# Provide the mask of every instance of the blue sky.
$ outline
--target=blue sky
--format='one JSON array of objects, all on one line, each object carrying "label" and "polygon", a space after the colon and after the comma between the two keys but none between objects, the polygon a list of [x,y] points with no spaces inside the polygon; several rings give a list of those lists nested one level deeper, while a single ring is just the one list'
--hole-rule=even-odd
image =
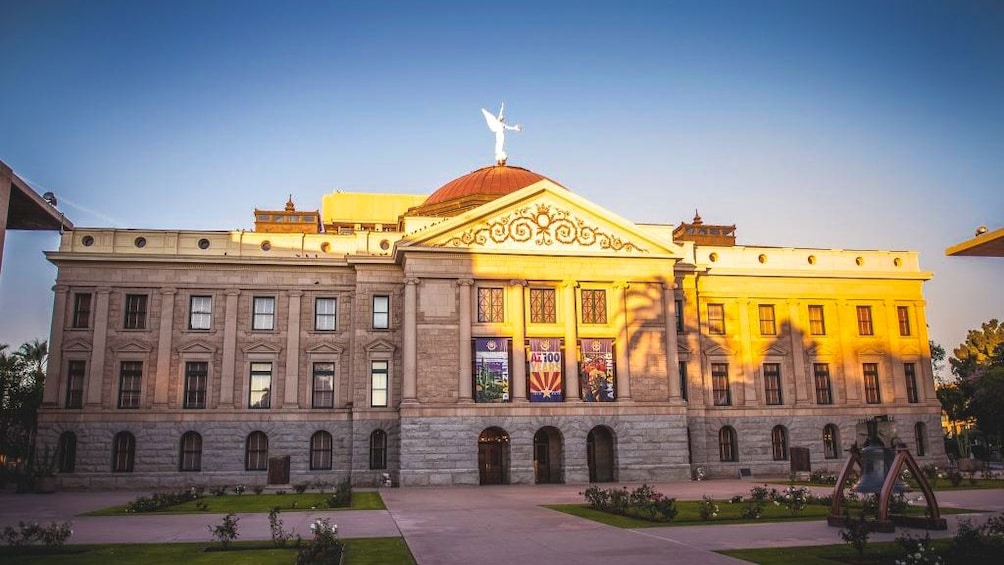
[{"label": "blue sky", "polygon": [[[1004,317],[1004,259],[945,258],[944,248],[972,236],[977,225],[1004,226],[1004,4],[989,2],[457,2],[18,1],[0,0],[0,157],[40,191],[55,191],[62,209],[77,226],[222,229],[251,228],[253,208],[279,207],[291,192],[300,208],[318,208],[323,193],[340,190],[429,193],[452,178],[493,162],[493,141],[478,110],[506,101],[507,121],[523,123],[524,132],[506,136],[509,162],[547,175],[601,206],[637,222],[678,223],[699,209],[706,222],[736,224],[740,244],[860,249],[913,249],[936,278],[925,285],[931,336],[951,349],[984,320]],[[54,233],[9,232],[0,282],[0,344],[47,336],[55,269],[40,254],[59,243]]]}]

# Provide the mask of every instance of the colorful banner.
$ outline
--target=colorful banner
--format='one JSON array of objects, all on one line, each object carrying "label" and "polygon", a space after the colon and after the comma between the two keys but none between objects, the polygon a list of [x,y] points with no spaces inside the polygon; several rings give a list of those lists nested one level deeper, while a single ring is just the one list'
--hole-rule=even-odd
[{"label": "colorful banner", "polygon": [[489,403],[510,402],[510,377],[508,343],[506,339],[490,338],[477,338],[475,344],[474,385],[476,402],[485,402]]},{"label": "colorful banner", "polygon": [[530,402],[563,402],[563,376],[561,342],[560,338],[529,338],[529,355],[528,355],[530,391]]},{"label": "colorful banner", "polygon": [[612,343],[612,339],[581,339],[581,346],[580,383],[582,400],[586,402],[613,402],[615,398],[615,376]]}]

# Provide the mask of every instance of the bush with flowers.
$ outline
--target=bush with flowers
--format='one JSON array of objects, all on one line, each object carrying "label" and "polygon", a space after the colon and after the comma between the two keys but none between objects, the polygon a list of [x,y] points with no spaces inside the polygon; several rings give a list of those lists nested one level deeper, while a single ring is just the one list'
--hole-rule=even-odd
[{"label": "bush with flowers", "polygon": [[698,506],[700,516],[702,520],[708,521],[717,517],[719,512],[719,508],[712,498],[706,495],[704,495]]},{"label": "bush with flowers", "polygon": [[338,526],[331,524],[327,518],[318,518],[310,526],[312,537],[311,542],[299,551],[296,562],[297,565],[322,565],[339,563],[344,547],[338,539]]},{"label": "bush with flowers", "polygon": [[39,543],[49,547],[60,547],[72,534],[72,523],[68,522],[59,523],[53,522],[48,526],[41,526],[38,522],[26,523],[21,521],[16,528],[8,525],[3,531],[3,539],[11,546],[24,546]]},{"label": "bush with flowers", "polygon": [[655,522],[670,522],[677,516],[676,499],[667,497],[646,483],[629,492],[626,488],[601,489],[593,484],[582,493],[590,507],[604,512],[632,517]]},{"label": "bush with flowers", "polygon": [[908,533],[896,539],[897,544],[901,547],[904,552],[903,556],[895,560],[895,565],[944,565],[945,561],[932,549],[930,535],[926,532],[924,538],[913,538]]}]

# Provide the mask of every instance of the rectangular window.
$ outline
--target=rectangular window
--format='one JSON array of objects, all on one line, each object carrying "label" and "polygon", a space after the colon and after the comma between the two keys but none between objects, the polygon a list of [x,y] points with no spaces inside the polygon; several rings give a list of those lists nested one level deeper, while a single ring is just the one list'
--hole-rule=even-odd
[{"label": "rectangular window", "polygon": [[372,301],[372,325],[373,329],[389,329],[389,295],[374,295]]},{"label": "rectangular window", "polygon": [[500,323],[504,321],[504,311],[503,288],[478,288],[478,322],[485,323]]},{"label": "rectangular window", "polygon": [[897,311],[899,330],[900,336],[911,336],[911,330],[909,316],[909,310],[907,306],[898,306]]},{"label": "rectangular window", "polygon": [[212,306],[212,296],[192,296],[190,299],[190,314],[189,329],[196,330],[207,330],[211,329]]},{"label": "rectangular window", "polygon": [[859,335],[866,336],[873,335],[872,317],[871,306],[857,306],[857,315]]},{"label": "rectangular window", "polygon": [[826,331],[825,326],[824,309],[822,305],[810,305],[808,308],[810,335],[825,335]]},{"label": "rectangular window", "polygon": [[267,362],[257,362],[251,363],[250,372],[249,403],[249,408],[260,409],[268,409],[270,406],[272,373],[272,364]]},{"label": "rectangular window", "polygon": [[675,314],[676,330],[679,334],[684,332],[684,325],[683,310],[684,300],[675,300]]},{"label": "rectangular window", "polygon": [[708,322],[708,330],[710,335],[725,335],[725,321],[724,304],[707,304]]},{"label": "rectangular window", "polygon": [[86,361],[80,360],[69,360],[67,370],[67,385],[66,408],[81,408],[82,404],[85,374],[86,372]]},{"label": "rectangular window", "polygon": [[314,329],[318,331],[335,331],[337,328],[337,299],[333,298],[315,298],[315,310]]},{"label": "rectangular window", "polygon": [[556,293],[555,289],[530,289],[530,317],[532,323],[556,323]]},{"label": "rectangular window", "polygon": [[88,328],[89,324],[91,308],[91,293],[75,293],[74,298],[72,321],[72,328],[81,329]]},{"label": "rectangular window", "polygon": [[780,405],[783,403],[781,381],[780,364],[776,363],[765,363],[763,366],[763,373],[765,392],[765,402],[769,405]]},{"label": "rectangular window", "polygon": [[147,295],[141,295],[127,294],[125,297],[125,306],[124,329],[146,329],[147,299]]},{"label": "rectangular window", "polygon": [[276,306],[274,297],[253,297],[253,311],[252,330],[273,330],[275,322],[275,308]]},{"label": "rectangular window", "polygon": [[680,383],[680,393],[683,400],[688,400],[687,366],[686,362],[680,361],[678,367],[679,367]]},{"label": "rectangular window", "polygon": [[824,363],[814,363],[813,367],[817,404],[824,405],[828,405],[833,403],[831,389],[830,376],[828,364]]},{"label": "rectangular window", "polygon": [[728,374],[728,364],[722,363],[714,363],[711,365],[714,406],[727,406],[731,405],[731,399]]},{"label": "rectangular window", "polygon": [[866,402],[869,404],[877,404],[881,403],[879,384],[878,364],[874,363],[863,363],[863,372],[865,388]]},{"label": "rectangular window", "polygon": [[388,406],[388,372],[389,362],[384,359],[379,361],[371,361],[371,407],[384,407]]},{"label": "rectangular window", "polygon": [[206,408],[206,402],[208,382],[208,362],[185,362],[185,372],[184,395],[183,406],[187,409],[202,409]]},{"label": "rectangular window", "polygon": [[120,367],[120,374],[119,397],[118,407],[124,409],[136,409],[140,407],[140,401],[143,363],[140,361],[122,361]]},{"label": "rectangular window", "polygon": [[313,393],[312,408],[334,408],[334,363],[328,362],[319,362],[313,364]]},{"label": "rectangular window", "polygon": [[909,403],[919,403],[919,398],[915,367],[915,363],[905,363],[904,368],[907,398]]},{"label": "rectangular window", "polygon": [[761,335],[776,335],[776,329],[774,305],[766,305],[763,304],[759,305],[759,313],[760,331]]},{"label": "rectangular window", "polygon": [[582,323],[587,324],[607,324],[606,298],[606,291],[602,289],[583,289],[581,292],[581,301]]}]

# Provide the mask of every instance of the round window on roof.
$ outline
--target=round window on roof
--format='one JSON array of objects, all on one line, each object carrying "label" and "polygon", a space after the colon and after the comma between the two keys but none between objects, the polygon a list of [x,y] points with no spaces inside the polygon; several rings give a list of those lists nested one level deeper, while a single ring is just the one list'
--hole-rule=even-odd
[{"label": "round window on roof", "polygon": [[143,237],[139,237],[135,238],[134,243],[137,248],[142,248],[146,246],[147,242],[147,240]]},{"label": "round window on roof", "polygon": [[758,261],[762,264],[766,263],[767,261],[767,255],[765,254],[760,254],[758,257]]},{"label": "round window on roof", "polygon": [[271,245],[270,241],[266,240],[260,244],[261,251],[268,251],[271,249]]},{"label": "round window on roof", "polygon": [[809,255],[807,259],[808,263],[808,264],[813,265],[816,263],[816,259],[815,255]]},{"label": "round window on roof", "polygon": [[897,257],[895,259],[894,257],[893,263],[895,267],[901,267],[902,263],[902,262],[901,258]]},{"label": "round window on roof", "polygon": [[94,238],[89,235],[85,235],[81,240],[82,245],[86,246],[87,247],[92,246],[94,243]]},{"label": "round window on roof", "polygon": [[320,245],[320,250],[324,253],[328,253],[330,250],[330,243],[328,242],[322,242]]},{"label": "round window on roof", "polygon": [[718,259],[718,254],[714,252],[713,252],[709,254],[709,260],[712,262],[716,262]]},{"label": "round window on roof", "polygon": [[203,238],[198,241],[198,246],[199,248],[204,250],[209,248],[210,246],[210,242],[207,238]]},{"label": "round window on roof", "polygon": [[861,266],[864,264],[864,258],[860,256],[857,256],[855,260],[856,265]]},{"label": "round window on roof", "polygon": [[383,239],[385,240],[381,240],[379,245],[381,249],[386,251],[390,248],[390,244],[389,240]]}]

